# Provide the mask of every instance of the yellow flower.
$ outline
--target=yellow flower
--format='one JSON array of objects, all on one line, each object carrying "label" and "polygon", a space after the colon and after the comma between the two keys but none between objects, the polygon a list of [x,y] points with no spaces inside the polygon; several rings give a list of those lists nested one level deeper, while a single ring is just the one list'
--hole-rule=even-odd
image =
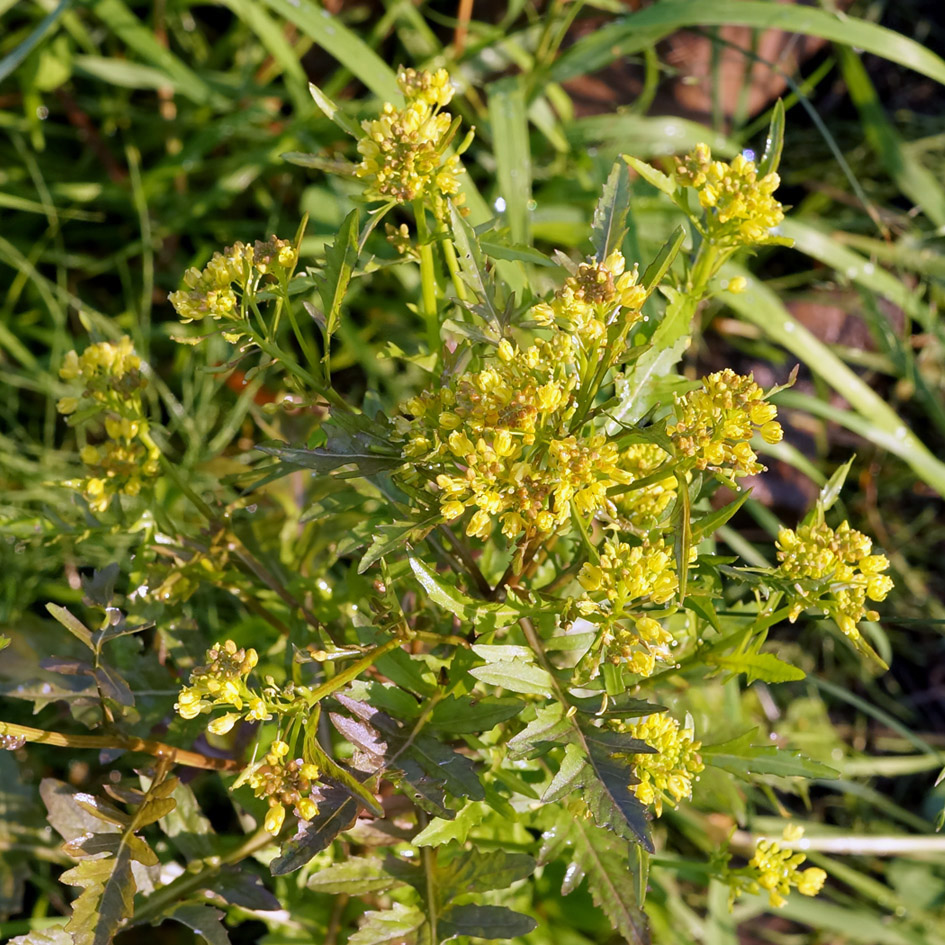
[{"label": "yellow flower", "polygon": [[826,871],[812,866],[802,871],[797,868],[806,860],[804,853],[783,849],[776,840],[759,839],[753,856],[749,863],[749,868],[755,872],[754,880],[760,888],[768,892],[770,905],[775,908],[782,908],[787,902],[786,898],[792,888],[796,888],[803,896],[816,896],[823,886],[827,876]]},{"label": "yellow flower", "polygon": [[267,799],[270,806],[265,821],[265,829],[272,835],[278,834],[284,822],[286,808],[294,808],[303,820],[309,820],[318,813],[317,803],[309,796],[320,769],[316,765],[297,759],[286,760],[290,748],[284,741],[278,740],[272,743],[263,763],[254,769],[247,779],[257,798]]},{"label": "yellow flower", "polygon": [[[740,154],[729,163],[713,159],[708,145],[699,144],[690,154],[677,160],[676,180],[679,185],[694,189],[706,214],[709,239],[717,245],[730,247],[763,243],[770,238],[770,231],[784,220],[783,206],[772,196],[781,181],[775,172],[759,178],[755,164]],[[731,291],[739,291],[744,287],[732,289],[733,279],[729,287]]]},{"label": "yellow flower", "polygon": [[752,375],[739,375],[728,369],[703,377],[701,388],[675,397],[674,416],[667,422],[666,433],[672,440],[678,456],[691,459],[696,468],[718,473],[730,479],[757,474],[765,469],[748,442],[756,431],[769,443],[779,442],[782,435],[781,427],[774,418],[777,414],[776,407],[764,400],[764,391],[754,382]]},{"label": "yellow flower", "polygon": [[702,744],[694,739],[694,734],[690,728],[681,728],[679,723],[666,713],[660,713],[623,725],[621,729],[654,749],[656,753],[641,753],[633,756],[634,772],[640,783],[630,785],[630,790],[645,804],[652,804],[658,817],[662,814],[663,803],[668,795],[675,807],[682,800],[691,798],[693,779],[705,768],[698,751]]},{"label": "yellow flower", "polygon": [[[216,644],[206,652],[206,665],[196,667],[191,673],[189,686],[183,687],[175,707],[182,717],[191,719],[202,713],[209,712],[215,705],[228,705],[241,712],[245,700],[254,698],[246,684],[246,678],[258,662],[256,650],[238,648],[232,640],[228,640],[223,644]],[[228,731],[231,724],[220,732],[210,726],[226,726],[227,716],[223,716],[207,727],[219,734]],[[239,716],[235,715],[233,719],[233,724]]]},{"label": "yellow flower", "polygon": [[893,580],[883,572],[890,566],[886,556],[872,554],[872,542],[869,537],[854,529],[845,520],[835,531],[818,518],[813,524],[800,526],[797,530],[782,528],[779,533],[776,547],[780,574],[791,582],[796,596],[789,618],[793,622],[805,608],[812,607],[831,617],[859,649],[867,646],[856,626],[861,620],[879,620],[878,612],[868,608],[867,600],[882,602],[893,587]]},{"label": "yellow flower", "polygon": [[386,102],[379,118],[361,123],[366,133],[357,146],[363,160],[356,166],[356,175],[366,181],[365,194],[371,200],[392,200],[402,204],[425,198],[430,200],[438,217],[444,213],[446,199],[452,197],[455,205],[462,203],[458,178],[464,171],[457,154],[446,154],[452,122],[451,114],[440,109],[452,99],[452,89],[445,69],[432,73],[401,69],[398,75],[398,82],[406,100],[403,109]]}]

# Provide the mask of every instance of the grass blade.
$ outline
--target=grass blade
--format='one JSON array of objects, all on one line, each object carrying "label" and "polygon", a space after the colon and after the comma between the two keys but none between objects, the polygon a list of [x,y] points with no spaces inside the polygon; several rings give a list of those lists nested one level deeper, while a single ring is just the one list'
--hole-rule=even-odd
[{"label": "grass blade", "polygon": [[560,58],[551,70],[550,80],[558,82],[597,70],[620,57],[642,51],[670,33],[693,26],[737,25],[810,35],[855,47],[908,67],[945,85],[945,60],[913,40],[894,31],[860,19],[815,8],[755,0],[714,0],[713,4],[699,0],[674,0],[655,4],[618,20],[609,26],[595,31],[576,43]]},{"label": "grass blade", "polygon": [[527,112],[523,85],[517,78],[501,80],[490,86],[489,112],[497,171],[499,191],[506,204],[505,211],[513,242],[525,245],[530,245],[529,203],[531,199],[531,164]]}]

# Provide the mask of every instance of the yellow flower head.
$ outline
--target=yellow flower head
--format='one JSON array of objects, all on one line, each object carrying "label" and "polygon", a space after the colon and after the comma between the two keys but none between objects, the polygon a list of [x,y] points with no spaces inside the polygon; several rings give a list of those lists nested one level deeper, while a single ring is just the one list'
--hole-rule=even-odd
[{"label": "yellow flower head", "polygon": [[867,600],[882,602],[893,587],[893,580],[884,573],[890,565],[886,556],[872,554],[872,542],[869,537],[854,529],[845,520],[835,531],[819,519],[812,524],[800,526],[796,531],[786,528],[780,529],[777,545],[780,574],[792,581],[797,596],[790,615],[792,623],[806,607],[814,607],[834,619],[842,631],[859,649],[866,646],[856,625],[863,619],[879,620],[878,612],[868,608]]},{"label": "yellow flower head", "polygon": [[786,898],[792,888],[796,888],[803,896],[816,896],[823,886],[827,876],[826,872],[820,868],[810,867],[804,870],[799,869],[806,859],[804,853],[783,849],[776,840],[759,839],[753,856],[749,863],[749,868],[755,872],[754,882],[762,889],[768,892],[770,905],[775,908],[782,908],[787,902]]},{"label": "yellow flower head", "polygon": [[[232,640],[228,640],[223,644],[216,644],[206,652],[206,665],[196,667],[191,673],[189,686],[183,687],[175,708],[184,719],[192,719],[218,705],[230,706],[242,713],[244,702],[252,701],[253,695],[247,687],[246,679],[258,662],[258,655],[254,649],[238,648]],[[218,720],[218,726],[224,724]]]},{"label": "yellow flower head", "polygon": [[286,808],[294,808],[301,819],[310,821],[318,812],[318,805],[309,795],[320,771],[316,765],[304,762],[301,758],[285,760],[290,747],[284,742],[278,740],[272,744],[263,764],[254,769],[248,779],[256,797],[268,800],[269,808],[265,820],[265,829],[272,835],[278,835],[284,822]]},{"label": "yellow flower head", "polygon": [[781,181],[776,173],[770,173],[759,179],[755,163],[739,154],[729,163],[713,159],[708,145],[699,144],[690,154],[677,160],[676,179],[680,185],[694,189],[706,214],[709,236],[718,245],[734,246],[763,243],[769,238],[771,229],[779,225],[784,219],[783,206],[772,196]]},{"label": "yellow flower head", "polygon": [[[617,510],[615,520],[621,529],[642,536],[654,528],[661,519],[676,495],[676,477],[671,474],[665,478],[621,494],[613,500]],[[660,446],[648,443],[640,443],[629,446],[620,457],[620,467],[629,478],[629,486],[649,476],[671,458]]]},{"label": "yellow flower head", "polygon": [[776,443],[783,437],[782,429],[776,420],[777,408],[765,400],[764,392],[754,381],[752,375],[739,375],[728,369],[703,377],[701,388],[675,398],[674,415],[667,424],[666,431],[673,441],[678,456],[691,458],[696,468],[718,473],[732,479],[743,476],[755,475],[764,470],[749,442],[756,431],[766,442]]},{"label": "yellow flower head", "polygon": [[438,214],[442,213],[446,198],[452,197],[457,205],[462,202],[458,178],[464,171],[457,155],[445,154],[451,137],[452,116],[441,109],[452,99],[452,87],[445,69],[432,73],[401,68],[397,80],[407,102],[402,109],[386,102],[378,119],[362,122],[366,135],[357,143],[362,159],[355,173],[366,182],[365,195],[371,200],[392,200],[401,204],[424,198],[431,200]]},{"label": "yellow flower head", "polygon": [[239,242],[215,254],[202,270],[191,268],[184,275],[182,288],[168,297],[183,323],[208,318],[216,320],[239,321],[242,317],[237,289],[241,291],[252,281],[257,281],[267,275],[282,278],[290,276],[297,262],[296,248],[288,241],[273,236],[267,241],[257,241],[253,246]]},{"label": "yellow flower head", "polygon": [[633,756],[634,772],[640,783],[631,785],[630,789],[642,803],[653,806],[657,816],[661,816],[664,800],[669,799],[674,808],[682,800],[691,798],[693,779],[705,768],[698,750],[702,744],[694,739],[694,732],[689,728],[682,728],[678,722],[666,713],[660,713],[629,723],[624,730],[656,750],[654,754],[637,754]]},{"label": "yellow flower head", "polygon": [[593,262],[582,263],[557,292],[552,300],[533,306],[532,315],[538,324],[547,327],[554,325],[576,336],[585,350],[595,350],[607,341],[610,327],[619,322],[620,336],[610,344],[621,344],[627,330],[642,317],[641,308],[647,297],[646,289],[638,283],[638,270],[626,271],[626,261],[618,250],[601,263]]}]

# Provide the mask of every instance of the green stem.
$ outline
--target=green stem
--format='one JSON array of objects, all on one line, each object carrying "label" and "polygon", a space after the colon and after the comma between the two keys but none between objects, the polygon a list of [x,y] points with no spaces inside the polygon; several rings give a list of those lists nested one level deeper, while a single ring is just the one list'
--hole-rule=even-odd
[{"label": "green stem", "polygon": [[139,433],[139,437],[145,446],[156,453],[162,469],[173,481],[208,521],[213,522],[216,516],[211,508],[192,488],[183,476],[177,466],[170,461],[163,451],[152,438],[148,430]]},{"label": "green stem", "polygon": [[428,342],[431,352],[438,351],[440,346],[439,324],[437,314],[437,291],[433,250],[426,219],[426,213],[421,201],[414,201],[414,212],[417,228],[418,249],[420,260],[421,290],[421,312],[426,323]]},{"label": "green stem", "polygon": [[404,641],[400,637],[396,637],[369,652],[366,656],[352,664],[312,691],[307,700],[309,704],[313,706],[359,676],[365,670],[371,666],[381,657],[402,645]]},{"label": "green stem", "polygon": [[458,260],[453,242],[445,228],[441,226],[441,232],[443,237],[441,241],[444,257],[457,298],[460,302],[464,302],[468,299],[466,288],[461,277]]},{"label": "green stem", "polygon": [[719,257],[719,248],[707,240],[702,243],[689,276],[689,294],[697,305],[704,295],[709,282],[721,261]]}]

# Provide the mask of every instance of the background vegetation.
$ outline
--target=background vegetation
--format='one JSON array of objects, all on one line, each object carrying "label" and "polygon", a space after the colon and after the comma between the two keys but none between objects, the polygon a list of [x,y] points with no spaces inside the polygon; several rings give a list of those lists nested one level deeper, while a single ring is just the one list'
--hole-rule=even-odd
[{"label": "background vegetation", "polygon": [[[852,4],[847,13],[745,0],[667,0],[632,13],[618,3],[474,4],[391,2],[343,4],[329,15],[307,0],[231,0],[218,4],[0,0],[0,528],[0,629],[14,641],[0,661],[2,719],[57,729],[82,712],[39,661],[59,649],[62,631],[44,605],[79,605],[88,568],[123,561],[118,593],[135,591],[135,527],[98,529],[57,483],[76,473],[75,440],[56,414],[61,358],[91,329],[106,338],[128,333],[155,370],[156,407],[168,417],[180,468],[196,483],[237,483],[255,441],[267,435],[267,406],[279,393],[265,377],[196,371],[192,351],[170,340],[180,327],[166,300],[184,270],[232,241],[295,233],[300,211],[310,215],[303,253],[315,254],[337,233],[354,191],[342,179],[286,162],[287,152],[340,153],[341,136],[307,94],[310,80],[367,117],[390,92],[392,64],[445,65],[464,88],[452,106],[478,133],[465,162],[482,198],[469,200],[474,225],[492,218],[524,249],[586,251],[586,222],[617,154],[656,159],[706,140],[723,157],[761,148],[772,96],[783,90],[788,113],[780,197],[795,207],[783,229],[797,246],[765,250],[752,260],[750,291],[707,306],[684,366],[694,376],[726,366],[753,370],[764,385],[783,380],[799,361],[800,382],[778,396],[789,434],[768,463],[775,471],[724,533],[733,551],[762,564],[779,521],[795,524],[837,462],[857,451],[844,500],[852,524],[874,535],[892,560],[897,587],[870,639],[893,671],[874,680],[852,653],[808,625],[783,640],[784,651],[810,674],[773,695],[760,683],[752,690],[778,734],[840,771],[840,781],[816,782],[806,796],[808,831],[825,849],[809,856],[834,878],[820,900],[794,899],[776,916],[764,915],[764,900],[747,900],[730,916],[724,889],[697,901],[678,869],[661,872],[651,914],[658,941],[923,943],[945,941],[945,848],[933,830],[944,804],[934,778],[945,763],[941,557],[945,487],[945,340],[939,311],[945,294],[945,129],[942,118],[944,25],[934,4]],[[0,755],[0,939],[54,926],[67,907],[66,890],[55,881],[65,866],[35,788],[48,775],[85,789],[101,783],[99,753],[33,746]],[[414,383],[386,354],[424,326],[406,306],[420,291],[398,268],[354,293],[334,358],[336,382],[354,401],[393,402]],[[227,907],[243,921],[230,932],[233,942],[341,941],[356,925],[357,909],[293,887],[292,877],[266,881],[292,915],[261,921],[266,895]],[[543,918],[528,942],[608,942],[613,932],[584,892],[560,897],[562,878],[545,871],[521,906]],[[160,645],[199,655],[185,633],[198,617],[208,640],[258,632],[218,595],[200,593]],[[643,182],[635,181],[629,238],[633,258],[651,259],[671,229],[664,205]],[[712,852],[729,827],[680,813],[667,819],[700,857]],[[210,774],[193,784],[218,832],[235,829],[229,804]],[[139,700],[173,702],[174,679],[135,677],[132,651],[119,656]],[[770,47],[762,30],[779,24],[818,40]],[[170,923],[153,934],[178,943],[191,933]],[[351,526],[340,511],[312,541]],[[688,82],[701,55],[705,80]],[[731,58],[751,66],[731,78]],[[273,499],[292,506],[291,486]]]}]

